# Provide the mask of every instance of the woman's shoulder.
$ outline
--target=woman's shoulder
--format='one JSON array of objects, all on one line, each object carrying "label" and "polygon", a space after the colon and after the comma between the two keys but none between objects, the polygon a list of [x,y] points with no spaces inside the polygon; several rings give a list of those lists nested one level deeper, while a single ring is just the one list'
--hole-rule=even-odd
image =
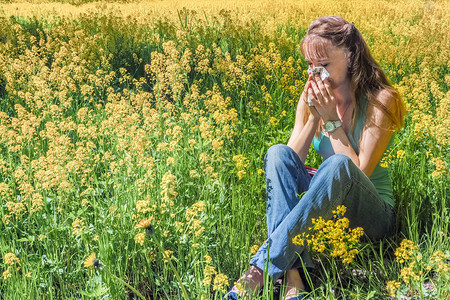
[{"label": "woman's shoulder", "polygon": [[365,94],[361,96],[360,101],[360,105],[363,106],[368,104],[375,105],[381,105],[387,108],[394,108],[396,103],[399,99],[399,95],[395,89],[383,88],[371,93]]},{"label": "woman's shoulder", "polygon": [[396,104],[399,100],[401,101],[400,97],[398,93],[395,89],[385,88],[384,88],[377,91],[374,96],[375,100],[377,101],[388,109],[392,110],[396,108]]},{"label": "woman's shoulder", "polygon": [[387,128],[396,129],[400,128],[403,124],[403,119],[405,112],[405,108],[403,103],[401,97],[395,88],[389,87],[384,88],[380,89],[373,94],[368,97],[367,118],[373,123],[377,125],[383,127],[387,126]]}]

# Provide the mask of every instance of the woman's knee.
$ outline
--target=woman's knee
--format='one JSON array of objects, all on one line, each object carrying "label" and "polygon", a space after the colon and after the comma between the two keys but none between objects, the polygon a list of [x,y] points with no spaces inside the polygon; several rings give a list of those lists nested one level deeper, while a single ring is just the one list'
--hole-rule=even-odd
[{"label": "woman's knee", "polygon": [[314,177],[322,178],[330,180],[335,180],[337,177],[341,180],[350,179],[352,178],[352,174],[354,174],[356,166],[348,156],[341,154],[335,154],[326,159],[320,166],[315,176]]},{"label": "woman's knee", "polygon": [[266,156],[269,157],[277,157],[285,155],[293,151],[290,147],[284,144],[275,144],[277,145],[272,145],[267,151]]},{"label": "woman's knee", "polygon": [[270,167],[277,166],[281,164],[287,160],[292,158],[293,151],[289,146],[282,144],[277,144],[272,146],[271,146],[266,153],[264,161],[264,168]]},{"label": "woman's knee", "polygon": [[348,169],[351,164],[353,164],[352,160],[347,156],[342,154],[336,154],[331,156],[324,161],[321,166],[322,168],[326,168],[330,171],[337,171],[343,169],[343,168]]}]

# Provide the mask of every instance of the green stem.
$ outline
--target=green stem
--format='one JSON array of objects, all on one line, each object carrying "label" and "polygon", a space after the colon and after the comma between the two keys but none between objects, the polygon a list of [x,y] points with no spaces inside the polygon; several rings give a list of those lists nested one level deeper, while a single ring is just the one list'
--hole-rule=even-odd
[{"label": "green stem", "polygon": [[146,300],[146,298],[137,290],[129,284],[123,280],[119,278],[115,275],[110,272],[106,267],[103,267],[102,270],[104,271],[110,276],[114,279],[118,281],[127,287],[131,290],[138,296],[142,299]]},{"label": "green stem", "polygon": [[[181,278],[179,274],[169,258],[167,258],[169,265],[174,273],[175,277],[176,277],[181,289],[183,297],[185,300],[189,300],[189,298],[186,290],[181,280]],[[163,255],[164,255],[164,248],[158,243],[153,241],[157,246]]]}]

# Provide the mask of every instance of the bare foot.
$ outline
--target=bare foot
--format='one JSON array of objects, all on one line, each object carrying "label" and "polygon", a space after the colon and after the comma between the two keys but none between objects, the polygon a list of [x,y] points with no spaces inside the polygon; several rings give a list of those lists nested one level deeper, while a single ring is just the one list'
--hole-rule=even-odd
[{"label": "bare foot", "polygon": [[286,273],[287,289],[285,300],[289,299],[294,298],[299,295],[303,292],[305,291],[305,286],[303,282],[297,269],[291,269]]},{"label": "bare foot", "polygon": [[246,297],[249,295],[256,295],[262,287],[264,282],[263,277],[263,271],[256,266],[252,265],[248,271],[243,275],[241,277],[232,288],[231,291],[235,292],[241,297]]}]

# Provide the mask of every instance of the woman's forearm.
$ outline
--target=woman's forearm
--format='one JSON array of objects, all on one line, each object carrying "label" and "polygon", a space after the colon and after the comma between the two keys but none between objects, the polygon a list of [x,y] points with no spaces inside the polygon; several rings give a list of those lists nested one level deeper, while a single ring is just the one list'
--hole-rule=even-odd
[{"label": "woman's forearm", "polygon": [[305,162],[312,140],[319,123],[319,119],[312,117],[311,116],[303,127],[295,126],[290,138],[287,144],[290,147],[296,152],[303,163]]},{"label": "woman's forearm", "polygon": [[333,132],[329,134],[330,141],[332,145],[334,153],[337,154],[343,154],[349,157],[353,162],[356,166],[360,167],[360,163],[358,155],[357,155],[352,146],[345,132],[342,127],[339,127]]}]

